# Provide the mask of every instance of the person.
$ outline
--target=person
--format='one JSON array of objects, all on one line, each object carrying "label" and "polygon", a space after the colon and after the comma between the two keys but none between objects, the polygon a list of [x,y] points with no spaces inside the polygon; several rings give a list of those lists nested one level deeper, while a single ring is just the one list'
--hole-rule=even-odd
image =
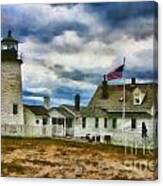
[{"label": "person", "polygon": [[147,137],[147,129],[145,123],[146,122],[142,122],[142,138],[143,138]]}]

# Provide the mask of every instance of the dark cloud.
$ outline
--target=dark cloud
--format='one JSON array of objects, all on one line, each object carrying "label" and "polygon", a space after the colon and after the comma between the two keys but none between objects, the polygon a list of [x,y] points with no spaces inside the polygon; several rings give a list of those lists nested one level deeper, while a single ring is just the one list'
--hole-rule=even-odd
[{"label": "dark cloud", "polygon": [[35,99],[31,99],[26,97],[23,97],[23,104],[32,105],[42,105],[43,103],[43,101]]},{"label": "dark cloud", "polygon": [[[157,34],[153,29],[153,20],[154,14],[157,18],[156,6],[158,5],[152,1],[147,1],[145,2],[123,2],[101,3],[86,3],[80,4],[84,9],[90,16],[94,16],[104,27],[108,29],[99,36],[95,34],[96,30],[93,31],[93,33],[89,33],[90,29],[88,25],[82,24],[76,17],[76,21],[63,21],[62,19],[58,22],[52,20],[45,24],[44,23],[40,25],[40,22],[37,21],[39,15],[35,16],[29,14],[25,12],[23,13],[18,12],[19,5],[15,6],[2,5],[2,37],[6,33],[8,29],[12,29],[17,37],[23,41],[24,37],[33,36],[43,42],[50,42],[53,37],[63,34],[63,32],[69,30],[76,31],[79,36],[87,37],[88,40],[90,40],[91,36],[98,37],[104,41],[112,41],[119,38],[119,34],[121,36],[121,33],[124,33],[130,37],[133,37],[137,40],[146,38],[153,34]],[[54,4],[49,6],[54,8],[59,6],[62,7],[66,7],[69,9],[79,5],[75,3],[76,4]],[[114,34],[116,29],[120,33],[115,36]],[[109,38],[107,38],[109,32]]]},{"label": "dark cloud", "polygon": [[79,4],[80,3],[60,3],[62,4],[56,3],[58,4],[50,4],[50,6],[55,7],[66,6],[66,7],[71,9],[73,7]]},{"label": "dark cloud", "polygon": [[64,98],[72,100],[74,95],[75,95],[76,90],[72,87],[73,88],[69,88],[67,87],[62,86],[58,88],[57,88],[53,94],[53,98],[54,96],[56,99],[59,98],[57,99]]},{"label": "dark cloud", "polygon": [[136,69],[131,69],[133,70],[126,70],[125,72],[125,76],[124,74],[125,78],[130,79],[133,77],[138,78],[136,79],[151,80],[152,83],[152,81],[157,79],[154,72],[150,70],[138,69],[134,70]]},{"label": "dark cloud", "polygon": [[95,68],[90,69],[92,70],[86,70],[72,69],[71,71],[65,70],[64,66],[57,64],[55,65],[53,66],[55,67],[50,67],[44,66],[55,73],[54,74],[58,76],[58,78],[63,78],[69,80],[77,81],[82,82],[87,82],[95,85],[99,84],[99,83],[101,80],[105,71],[107,70],[103,68],[99,68],[98,70]]},{"label": "dark cloud", "polygon": [[[51,22],[49,24],[42,27],[37,27],[37,25],[35,25],[35,29],[33,26],[25,24],[11,25],[7,25],[9,24],[5,23],[2,25],[3,29],[2,34],[3,38],[5,36],[9,28],[10,29],[15,32],[14,33],[14,34],[18,39],[23,41],[26,38],[24,37],[29,37],[31,36],[37,39],[43,43],[46,43],[51,42],[54,36],[62,35],[65,31],[69,30],[70,31],[75,31],[80,35],[82,35],[83,32],[87,32],[88,30],[88,28],[84,25],[80,23],[76,22],[68,22],[70,23],[64,22],[59,23]],[[21,22],[23,22],[22,20]]]},{"label": "dark cloud", "polygon": [[152,1],[146,1],[142,2],[119,2],[105,3],[101,3],[85,4],[86,11],[87,10],[92,12],[90,13],[96,14],[100,19],[102,21],[106,23],[110,22],[109,23],[113,26],[111,27],[121,27],[125,22],[126,21],[135,19],[141,17],[150,17],[154,15],[154,8],[156,5],[156,3]]},{"label": "dark cloud", "polygon": [[[87,103],[93,94],[92,90],[82,89],[73,87],[73,83],[71,88],[70,85],[74,81],[80,84],[80,82],[85,82],[92,85],[99,85],[102,80],[104,72],[105,73],[110,70],[98,67],[88,70],[87,66],[85,69],[70,66],[68,71],[66,67],[66,59],[64,65],[60,65],[59,61],[53,67],[48,62],[48,53],[56,52],[56,53],[69,55],[69,53],[73,54],[81,51],[83,46],[86,47],[89,41],[101,41],[101,43],[107,44],[106,51],[113,42],[120,41],[125,36],[127,37],[126,42],[128,38],[131,38],[143,41],[154,35],[157,40],[157,32],[153,28],[154,24],[158,24],[155,22],[153,23],[154,14],[157,18],[156,8],[157,4],[151,0],[146,2],[132,2],[92,3],[79,4],[81,8],[93,19],[95,26],[90,23],[81,22],[77,16],[75,19],[62,19],[62,18],[54,20],[50,19],[46,21],[38,21],[39,16],[37,11],[28,13],[27,10],[23,12],[19,6],[20,5],[3,5],[1,13],[2,15],[2,38],[7,33],[8,29],[13,30],[16,38],[21,41],[25,41],[25,39],[30,37],[30,39],[37,47],[49,43],[43,54],[42,49],[31,54],[31,59],[37,63],[52,71],[57,76],[59,80],[66,80],[70,82],[68,86],[58,85],[59,83],[53,86],[47,86],[52,92],[52,97],[56,99],[64,99],[73,101],[75,94],[79,92],[81,95],[82,103]],[[152,55],[152,45],[150,50],[142,50],[138,52],[132,53],[133,63],[134,63],[145,64],[137,68],[133,68],[133,64],[125,70],[125,75],[126,79],[134,77],[144,80],[152,80],[157,77],[154,75],[157,74],[151,67],[151,63],[153,62]],[[64,31],[74,31],[82,41],[79,45],[71,45],[71,42],[60,44],[52,43],[52,38],[55,42],[54,36],[63,36]],[[41,93],[34,91],[33,92],[28,90],[30,86],[30,77],[25,80],[25,85],[23,93],[24,99],[23,98],[24,103],[29,102],[33,104],[37,104],[41,101],[26,99],[32,97],[41,97],[48,94],[43,90]],[[67,7],[70,11],[74,6],[78,6],[78,4],[69,4],[57,5],[49,5],[50,8],[55,8],[59,6]],[[44,82],[38,82],[36,86],[44,88],[46,84],[50,85],[50,79],[48,75]],[[114,57],[121,56],[119,49],[123,47],[121,46],[114,49]],[[107,53],[104,48],[103,54],[97,49],[97,54],[104,55]],[[32,56],[32,55],[38,52],[38,56]],[[47,59],[42,59],[44,53]],[[100,26],[102,31],[97,31]],[[58,60],[58,59],[54,55],[54,60]],[[121,44],[125,46],[125,43],[118,42]],[[56,82],[52,82],[52,84]]]},{"label": "dark cloud", "polygon": [[[42,28],[36,32],[34,33],[30,33],[33,34],[41,40],[43,41],[41,42],[50,42],[54,36],[62,35],[64,32],[68,30],[69,31],[75,31],[80,35],[82,35],[83,32],[88,32],[88,27],[83,24],[80,23],[76,21],[77,22],[73,21],[75,22],[51,22],[46,26]],[[38,36],[36,35],[39,34]]]},{"label": "dark cloud", "polygon": [[23,92],[23,96],[25,96],[29,97],[27,96],[32,97],[30,96],[35,97],[42,97],[47,96],[49,95],[45,92],[46,93],[40,92],[33,92],[35,91],[31,92],[33,91],[24,90]]},{"label": "dark cloud", "polygon": [[56,69],[60,70],[64,69],[64,66],[59,64],[55,64],[54,67]]},{"label": "dark cloud", "polygon": [[65,43],[65,44],[61,46],[62,45],[59,45],[55,44],[54,48],[56,52],[60,53],[61,54],[73,54],[78,53],[82,51],[82,46],[78,45],[80,46],[75,45],[77,46],[74,45],[68,44]]},{"label": "dark cloud", "polygon": [[[156,2],[152,1],[145,1],[143,2],[123,2],[101,3],[87,4],[86,3],[85,8],[90,14],[94,14],[100,21],[106,27],[108,27],[108,32],[112,34],[115,30],[119,31],[120,35],[122,34],[120,33],[124,33],[129,36],[127,37],[132,37],[136,39],[136,40],[143,39],[144,39],[152,35],[158,33],[154,33],[153,27],[153,23],[154,15],[157,19],[157,6]],[[116,39],[114,34],[114,40]],[[111,40],[110,38],[109,41]]]},{"label": "dark cloud", "polygon": [[134,52],[136,53],[134,55],[141,60],[145,60],[143,61],[145,62],[142,61],[142,63],[146,63],[148,62],[149,64],[150,65],[146,67],[148,68],[148,67],[152,65],[153,59],[153,52],[155,52],[151,49],[145,49],[138,52]]},{"label": "dark cloud", "polygon": [[56,99],[64,99],[68,100],[72,102],[73,105],[74,101],[74,98],[77,93],[80,94],[81,104],[85,105],[86,104],[87,104],[89,100],[90,100],[93,93],[93,92],[81,90],[80,89],[76,89],[73,87],[70,88],[62,86],[58,88],[53,92],[53,97]]},{"label": "dark cloud", "polygon": [[[74,88],[75,87],[69,88],[65,86],[60,86],[52,93],[51,97],[57,99],[67,100],[73,104],[74,104],[74,98],[77,93],[80,94],[81,102],[82,105],[86,105],[90,99],[92,93],[88,91],[79,90]],[[43,96],[44,96],[48,95],[46,94],[37,93],[26,90],[24,90],[23,93],[23,103],[26,104],[30,104],[39,105],[43,104]],[[37,99],[38,98],[40,99]]]},{"label": "dark cloud", "polygon": [[[61,35],[66,31],[75,31],[81,36],[82,36],[84,32],[88,32],[88,27],[77,20],[75,21],[63,21],[61,17],[61,21],[56,21],[52,20],[46,23],[42,22],[43,23],[38,22],[37,18],[38,20],[39,15],[31,15],[26,12],[23,13],[16,10],[19,10],[19,5],[15,6],[2,5],[2,25],[1,23],[2,30],[2,37],[6,36],[6,34],[9,29],[13,31],[15,36],[20,40],[24,40],[25,37],[29,37],[31,36],[40,41],[44,43],[50,42],[53,38],[55,36]],[[62,6],[66,6],[67,8],[67,5],[59,5]]]}]

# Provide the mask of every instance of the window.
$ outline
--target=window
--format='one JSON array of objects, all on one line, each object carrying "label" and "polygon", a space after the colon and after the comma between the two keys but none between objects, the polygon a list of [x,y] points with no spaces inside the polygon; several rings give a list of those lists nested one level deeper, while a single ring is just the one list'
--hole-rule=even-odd
[{"label": "window", "polygon": [[17,104],[13,104],[13,114],[17,114],[18,112],[18,105]]},{"label": "window", "polygon": [[107,128],[107,118],[104,118],[104,128]]},{"label": "window", "polygon": [[72,118],[66,118],[66,127],[68,128],[72,128],[72,120],[73,122]]},{"label": "window", "polygon": [[63,125],[64,123],[64,119],[62,118],[58,118],[58,123],[59,125]]},{"label": "window", "polygon": [[7,50],[7,45],[2,44],[4,45],[2,45],[2,50]]},{"label": "window", "polygon": [[135,103],[139,104],[140,102],[139,98],[135,98]]},{"label": "window", "polygon": [[47,118],[44,117],[43,120],[43,125],[46,125],[47,123]]},{"label": "window", "polygon": [[120,97],[119,100],[119,102],[123,102],[123,97]]},{"label": "window", "polygon": [[111,136],[109,135],[105,135],[104,138],[104,140],[107,144],[111,142]]},{"label": "window", "polygon": [[39,124],[39,120],[37,118],[36,123],[37,124]]},{"label": "window", "polygon": [[100,142],[100,136],[96,136],[96,141],[99,142]]},{"label": "window", "polygon": [[82,118],[82,128],[86,128],[86,118],[84,118],[86,117]]},{"label": "window", "polygon": [[97,118],[95,118],[95,128],[98,128],[99,123],[99,119]]},{"label": "window", "polygon": [[113,117],[112,126],[113,129],[117,128],[117,120],[118,119],[114,118]]},{"label": "window", "polygon": [[95,136],[92,136],[92,141],[95,141]]},{"label": "window", "polygon": [[134,118],[132,118],[131,123],[131,127],[132,129],[136,129],[136,119]]},{"label": "window", "polygon": [[57,118],[52,117],[52,124],[55,125],[57,124]]}]

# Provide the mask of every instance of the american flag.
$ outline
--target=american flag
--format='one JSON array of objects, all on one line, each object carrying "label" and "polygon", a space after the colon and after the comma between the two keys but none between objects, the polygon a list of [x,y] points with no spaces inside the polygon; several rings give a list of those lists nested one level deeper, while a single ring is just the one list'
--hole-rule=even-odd
[{"label": "american flag", "polygon": [[120,66],[113,71],[107,74],[106,75],[107,80],[110,80],[122,78],[123,72],[124,64]]}]

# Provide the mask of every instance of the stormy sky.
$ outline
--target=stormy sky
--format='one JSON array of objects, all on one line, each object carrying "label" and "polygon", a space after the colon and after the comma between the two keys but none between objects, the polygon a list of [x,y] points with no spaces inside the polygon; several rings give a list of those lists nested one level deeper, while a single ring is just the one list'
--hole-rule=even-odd
[{"label": "stormy sky", "polygon": [[[76,93],[80,93],[82,105],[86,105],[94,93],[97,87],[101,82],[104,74],[109,72],[121,64],[124,56],[126,57],[126,63],[124,73],[127,83],[131,77],[137,78],[139,82],[151,82],[155,78],[153,72],[155,68],[154,64],[153,53],[154,50],[153,43],[157,43],[157,36],[153,25],[157,23],[154,18],[154,13],[155,5],[151,0],[150,2],[126,2],[82,4],[33,4],[11,5],[2,5],[1,10],[1,19],[2,37],[5,37],[8,30],[12,30],[13,35],[20,41],[19,46],[19,51],[23,53],[22,77],[23,85],[23,101],[27,104],[42,104],[42,95],[50,95],[52,105],[57,106],[61,104],[73,104],[73,98]],[[117,80],[107,83],[122,83],[122,80]]]}]

